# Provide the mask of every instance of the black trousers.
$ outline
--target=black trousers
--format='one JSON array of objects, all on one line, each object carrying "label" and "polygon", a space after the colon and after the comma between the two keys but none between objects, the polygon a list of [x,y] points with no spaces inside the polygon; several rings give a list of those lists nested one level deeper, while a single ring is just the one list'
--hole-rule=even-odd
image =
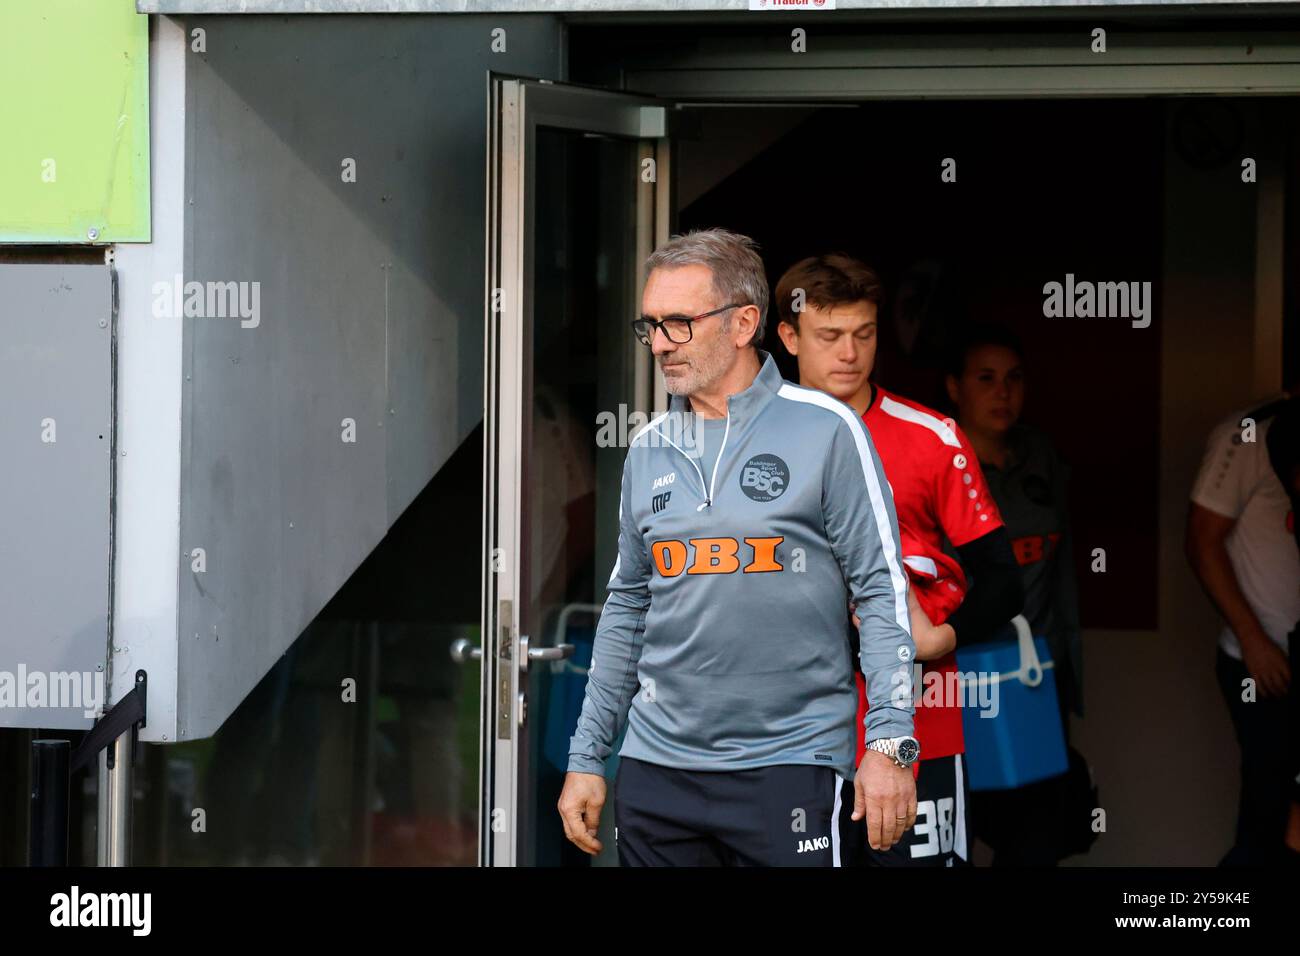
[{"label": "black trousers", "polygon": [[840,833],[837,824],[842,779],[832,767],[805,765],[783,765],[736,771],[693,771],[666,767],[622,756],[614,783],[615,838],[621,866],[784,866],[819,867],[839,866]]},{"label": "black trousers", "polygon": [[1216,662],[1216,673],[1231,716],[1241,752],[1241,786],[1235,844],[1221,862],[1222,866],[1252,866],[1277,864],[1286,860],[1284,837],[1291,805],[1299,796],[1296,783],[1297,763],[1297,642],[1293,633],[1291,643],[1292,682],[1289,694],[1283,698],[1258,697],[1252,702],[1242,701],[1243,681],[1250,675],[1245,665],[1219,649]]}]

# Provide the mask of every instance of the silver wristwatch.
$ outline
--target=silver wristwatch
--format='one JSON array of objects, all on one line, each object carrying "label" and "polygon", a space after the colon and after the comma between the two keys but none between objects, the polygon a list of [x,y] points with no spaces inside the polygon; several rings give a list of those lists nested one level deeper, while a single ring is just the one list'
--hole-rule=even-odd
[{"label": "silver wristwatch", "polygon": [[882,753],[894,760],[897,765],[905,769],[910,768],[919,757],[920,748],[918,740],[911,736],[896,736],[898,737],[880,738],[867,742],[867,749]]}]

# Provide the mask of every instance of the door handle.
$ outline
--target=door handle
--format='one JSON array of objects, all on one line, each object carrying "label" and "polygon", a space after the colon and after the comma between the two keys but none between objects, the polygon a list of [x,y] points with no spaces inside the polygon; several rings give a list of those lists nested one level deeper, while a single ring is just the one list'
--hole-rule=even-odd
[{"label": "door handle", "polygon": [[459,638],[450,645],[450,656],[457,663],[463,663],[469,660],[482,661],[482,648],[466,638]]},{"label": "door handle", "polygon": [[575,651],[575,645],[563,643],[550,647],[534,648],[530,646],[530,637],[522,634],[519,639],[520,646],[519,665],[520,673],[527,673],[530,661],[558,661],[571,657]]}]

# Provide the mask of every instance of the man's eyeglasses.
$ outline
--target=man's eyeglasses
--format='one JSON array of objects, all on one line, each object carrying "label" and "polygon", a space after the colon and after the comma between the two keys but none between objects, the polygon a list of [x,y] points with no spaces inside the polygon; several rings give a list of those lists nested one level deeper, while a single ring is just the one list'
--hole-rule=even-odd
[{"label": "man's eyeglasses", "polygon": [[631,323],[634,332],[641,343],[650,346],[655,329],[661,329],[669,340],[677,344],[684,344],[691,341],[693,333],[693,323],[698,320],[713,316],[728,310],[743,307],[744,304],[730,304],[696,316],[670,315],[659,321],[644,315]]}]

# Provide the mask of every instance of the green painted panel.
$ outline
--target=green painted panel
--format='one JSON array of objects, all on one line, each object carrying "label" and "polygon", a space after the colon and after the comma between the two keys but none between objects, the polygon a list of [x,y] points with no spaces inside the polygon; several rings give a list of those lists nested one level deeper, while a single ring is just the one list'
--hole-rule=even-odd
[{"label": "green painted panel", "polygon": [[3,0],[0,4],[0,184],[0,242],[88,242],[94,229],[96,242],[150,240],[148,78],[148,17],[135,12],[135,0]]}]

